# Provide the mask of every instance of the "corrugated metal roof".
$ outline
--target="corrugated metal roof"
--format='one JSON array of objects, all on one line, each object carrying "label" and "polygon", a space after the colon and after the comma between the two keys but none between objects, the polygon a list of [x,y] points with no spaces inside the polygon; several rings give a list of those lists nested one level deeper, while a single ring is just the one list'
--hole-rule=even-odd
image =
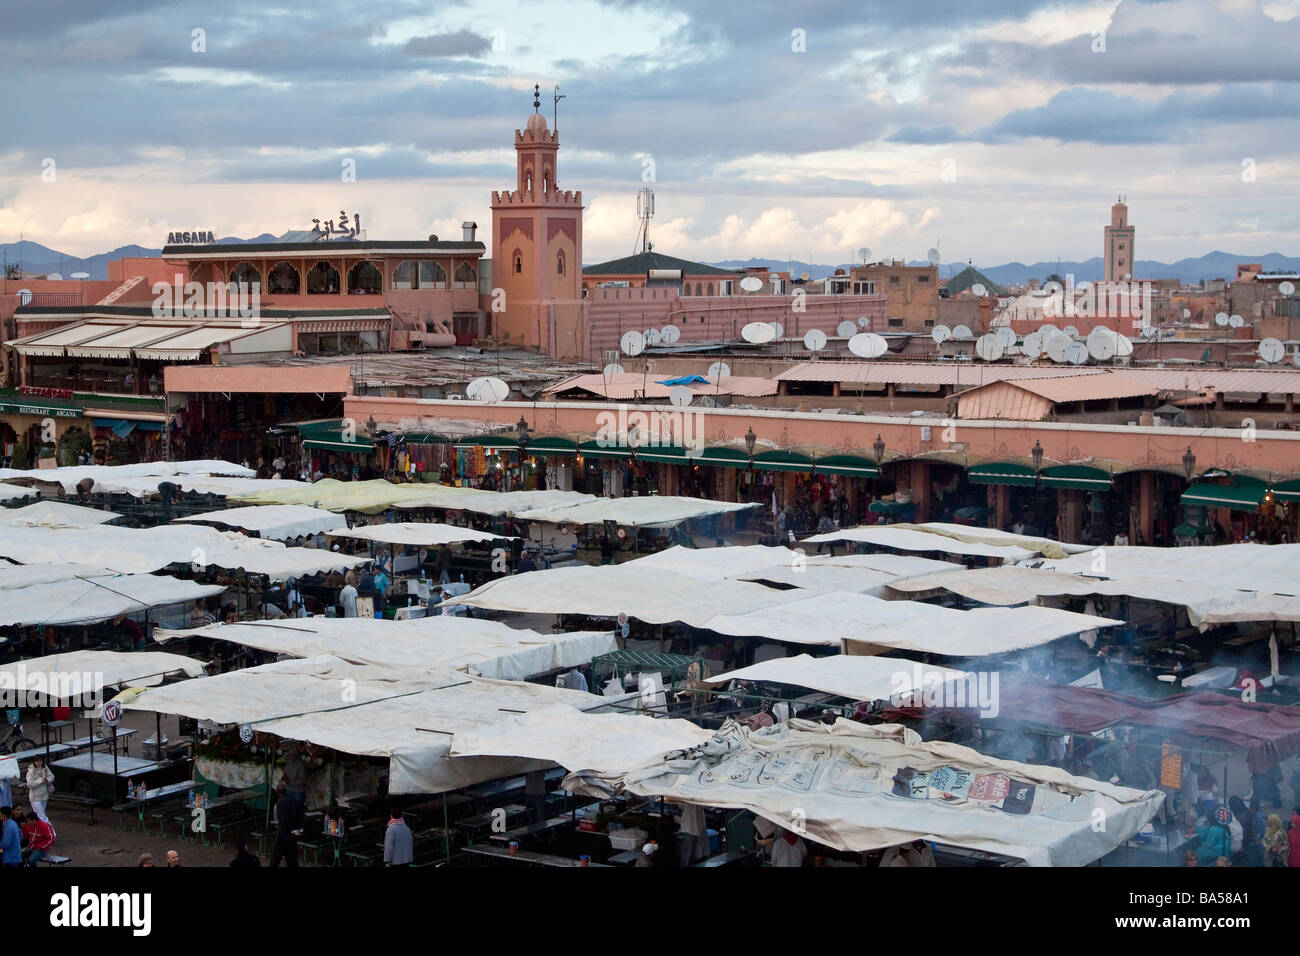
[{"label": "corrugated metal roof", "polygon": [[1135,380],[1121,373],[1112,373],[1103,375],[1083,375],[1057,378],[1030,379],[1007,382],[1009,386],[1027,391],[1055,403],[1060,403],[1153,395],[1159,390],[1151,384]]},{"label": "corrugated metal roof", "polygon": [[1199,392],[1209,389],[1219,392],[1267,393],[1293,394],[1300,393],[1300,371],[1243,368],[1229,369],[1206,366],[1192,366],[1175,368],[1128,368],[1123,373],[1135,380],[1150,384],[1161,390]]},{"label": "corrugated metal roof", "polygon": [[[660,384],[652,377],[634,373],[622,373],[607,377],[600,374],[579,375],[564,380],[544,390],[549,396],[580,389],[609,399],[622,400],[634,398],[639,391],[647,398],[668,398],[672,387]],[[775,379],[741,376],[728,376],[720,379],[712,379],[709,384],[696,384],[688,386],[696,395],[726,395],[746,397],[770,396],[778,393]]]}]

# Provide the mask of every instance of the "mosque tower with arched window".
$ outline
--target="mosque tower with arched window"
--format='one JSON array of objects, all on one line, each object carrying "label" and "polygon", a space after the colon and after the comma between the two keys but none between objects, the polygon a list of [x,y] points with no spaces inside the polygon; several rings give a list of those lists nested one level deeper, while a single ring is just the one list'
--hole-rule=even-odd
[{"label": "mosque tower with arched window", "polygon": [[582,354],[580,338],[581,317],[582,193],[557,188],[558,133],[550,128],[540,110],[539,88],[534,87],[534,111],[523,130],[516,130],[517,182],[513,191],[492,191],[492,271],[494,332],[499,341],[538,348],[560,358]]}]

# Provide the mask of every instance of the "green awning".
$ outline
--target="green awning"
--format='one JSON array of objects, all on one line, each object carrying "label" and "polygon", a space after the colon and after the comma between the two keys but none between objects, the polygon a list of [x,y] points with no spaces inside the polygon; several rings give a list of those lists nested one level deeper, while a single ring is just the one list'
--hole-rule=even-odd
[{"label": "green awning", "polygon": [[1274,498],[1278,500],[1291,501],[1295,501],[1300,500],[1300,479],[1292,479],[1280,483],[1273,486],[1272,491]]},{"label": "green awning", "polygon": [[519,443],[517,435],[509,432],[490,435],[478,435],[463,437],[456,442],[456,448],[462,448],[483,447],[493,449],[517,449]]},{"label": "green awning", "polygon": [[1181,504],[1221,508],[1250,512],[1256,512],[1268,489],[1263,482],[1243,476],[1234,476],[1229,484],[1218,484],[1211,482],[1195,482],[1181,496]]},{"label": "green awning", "polygon": [[637,449],[636,458],[641,461],[683,465],[695,463],[687,456],[687,449],[682,446],[668,446],[644,446]]},{"label": "green awning", "polygon": [[749,457],[745,451],[738,449],[726,447],[707,447],[701,450],[700,454],[691,459],[691,463],[719,467],[731,467],[743,469],[747,469],[749,464]]},{"label": "green awning", "polygon": [[1177,538],[1197,538],[1213,534],[1212,529],[1202,527],[1189,523],[1183,523],[1174,528],[1172,532],[1173,536]]},{"label": "green awning", "polygon": [[1032,467],[1012,462],[993,462],[973,466],[968,471],[968,478],[972,483],[1032,487],[1036,484],[1035,473]]},{"label": "green awning", "polygon": [[570,439],[554,436],[540,436],[529,440],[526,447],[527,454],[542,456],[572,456],[577,454],[579,450],[578,443]]},{"label": "green awning", "polygon": [[1113,484],[1111,475],[1103,470],[1083,465],[1061,465],[1047,468],[1041,472],[1041,483],[1043,488],[1069,489],[1095,491],[1109,489]]},{"label": "green awning", "polygon": [[901,515],[917,511],[916,503],[891,501],[881,499],[872,502],[868,507],[870,512],[892,515]]},{"label": "green awning", "polygon": [[630,457],[630,450],[626,445],[610,444],[596,440],[589,440],[581,444],[580,451],[584,457],[596,459],[613,459],[622,460]]},{"label": "green awning", "polygon": [[868,477],[873,478],[879,476],[879,467],[874,460],[855,455],[839,454],[818,458],[815,463],[815,471],[820,474],[837,475],[856,477]]},{"label": "green awning", "polygon": [[62,403],[57,400],[38,398],[27,399],[23,397],[6,395],[0,397],[0,411],[23,415],[60,418],[80,418],[84,411],[83,406]]},{"label": "green awning", "polygon": [[781,471],[803,473],[811,473],[815,467],[813,459],[808,456],[795,452],[780,450],[773,450],[760,453],[754,456],[754,468],[758,470]]},{"label": "green awning", "polygon": [[302,443],[302,447],[361,454],[370,454],[374,449],[374,444],[370,440],[354,436],[348,437],[339,429],[317,429],[305,434]]}]

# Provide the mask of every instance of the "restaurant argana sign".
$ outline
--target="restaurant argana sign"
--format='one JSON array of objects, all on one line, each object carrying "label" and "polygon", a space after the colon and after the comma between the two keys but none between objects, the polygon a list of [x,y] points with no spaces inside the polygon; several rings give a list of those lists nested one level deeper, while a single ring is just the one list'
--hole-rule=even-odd
[{"label": "restaurant argana sign", "polygon": [[215,237],[213,231],[198,231],[190,232],[168,232],[166,245],[185,244],[210,244],[215,242]]},{"label": "restaurant argana sign", "polygon": [[48,417],[78,418],[82,416],[84,410],[79,407],[73,407],[35,404],[26,404],[10,399],[0,398],[0,412],[7,412],[15,414]]}]

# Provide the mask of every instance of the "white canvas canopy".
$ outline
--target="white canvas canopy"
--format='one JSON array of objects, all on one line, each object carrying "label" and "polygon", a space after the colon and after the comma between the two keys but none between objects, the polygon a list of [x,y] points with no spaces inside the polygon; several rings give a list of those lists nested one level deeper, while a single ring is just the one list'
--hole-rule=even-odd
[{"label": "white canvas canopy", "polygon": [[335,530],[330,532],[329,536],[407,547],[431,547],[446,544],[508,540],[516,540],[512,537],[439,523],[421,522],[399,522],[356,527],[350,530]]},{"label": "white canvas canopy", "polygon": [[909,660],[880,656],[835,655],[817,658],[803,654],[796,656],[765,661],[709,678],[709,683],[721,685],[733,680],[773,682],[825,692],[853,700],[883,700],[910,695],[934,684],[969,680],[973,675],[965,671],[921,665]]},{"label": "white canvas canopy", "polygon": [[1065,559],[1042,561],[1041,569],[1109,578],[1118,581],[1136,577],[1197,584],[1210,584],[1218,588],[1265,595],[1300,596],[1300,544],[1233,544],[1207,547],[1164,548],[1146,547],[1103,547],[1090,554],[1075,555]]},{"label": "white canvas canopy", "polygon": [[330,655],[348,662],[418,670],[465,669],[476,675],[500,679],[522,680],[557,669],[577,667],[589,663],[593,657],[617,649],[613,631],[585,631],[546,635],[530,630],[515,630],[499,622],[465,617],[440,616],[406,621],[316,618],[220,624],[153,632],[160,644],[189,635],[224,640],[270,652],[302,658]]},{"label": "white canvas canopy", "polygon": [[49,564],[64,562],[97,565],[122,573],[148,573],[176,564],[184,564],[243,570],[249,573],[266,575],[277,581],[312,573],[354,567],[368,562],[370,558],[348,556],[320,549],[286,547],[281,543],[198,526],[168,525],[139,529],[106,525],[90,528],[9,526],[0,537],[0,556],[23,562]]},{"label": "white canvas canopy", "polygon": [[333,479],[323,479],[312,484],[292,483],[288,486],[259,490],[251,488],[245,493],[232,491],[230,495],[252,504],[305,504],[336,512],[354,511],[365,513],[379,513],[391,508],[404,509],[435,508],[498,515],[511,514],[529,509],[571,504],[594,499],[591,495],[557,490],[498,492],[428,483],[397,484],[381,479],[356,482],[344,482]]},{"label": "white canvas canopy", "polygon": [[743,809],[844,852],[872,850],[921,839],[1019,858],[1034,866],[1081,866],[1095,861],[1134,836],[1157,813],[1164,795],[1158,791],[1143,792],[1068,774],[1061,770],[986,757],[966,747],[944,742],[921,742],[916,734],[897,725],[870,726],[841,719],[832,725],[796,720],[754,732],[729,722],[711,742],[684,755],[670,755],[623,774],[574,773],[565,778],[564,788],[606,798],[619,784],[636,795],[666,797],[701,806]]},{"label": "white canvas canopy", "polygon": [[10,483],[0,482],[0,502],[14,500],[31,497],[35,497],[38,493],[36,489],[18,486]]},{"label": "white canvas canopy", "polygon": [[50,626],[94,623],[155,608],[180,604],[221,593],[226,589],[218,585],[207,585],[164,575],[131,574],[83,578],[75,577],[4,589],[0,601],[0,626]]},{"label": "white canvas canopy", "polygon": [[26,588],[34,585],[80,577],[105,577],[114,575],[109,569],[92,565],[72,564],[38,564],[22,565],[0,564],[0,590],[12,588]]},{"label": "white canvas canopy", "polygon": [[205,672],[202,662],[180,655],[158,652],[75,651],[21,660],[0,666],[0,687],[21,690],[41,689],[56,699],[92,694],[102,689],[129,686],[157,686],[166,676],[180,674],[190,678],[202,677]]},{"label": "white canvas canopy", "polygon": [[636,497],[602,498],[575,504],[554,506],[517,512],[515,516],[518,520],[557,524],[587,525],[613,521],[621,525],[635,527],[663,527],[702,517],[761,507],[755,503],[736,503],[677,496],[641,496]]},{"label": "white canvas canopy", "polygon": [[840,644],[845,653],[875,654],[881,648],[958,657],[973,657],[1007,653],[1037,647],[1061,638],[1104,627],[1122,625],[1122,620],[1088,615],[1047,607],[1028,606],[1012,608],[980,608],[964,611],[942,608],[948,614],[937,627],[921,627],[906,623],[883,627],[865,634],[846,635]]},{"label": "white canvas canopy", "polygon": [[18,524],[33,525],[40,524],[74,526],[87,526],[107,523],[123,516],[115,512],[87,507],[58,501],[44,500],[29,505],[0,511],[0,524]]},{"label": "white canvas canopy", "polygon": [[1001,546],[1006,545],[1016,546],[1042,554],[1047,557],[1058,558],[1071,554],[1093,551],[1095,546],[1063,542],[1043,537],[1017,534],[996,529],[942,522],[927,522],[919,524],[897,524],[889,527],[920,530],[925,532],[950,537],[960,541],[977,542]]},{"label": "white canvas canopy", "polygon": [[1037,551],[1014,545],[997,545],[971,541],[961,541],[945,535],[916,530],[917,526],[904,527],[892,526],[867,526],[834,531],[811,536],[802,540],[802,544],[845,541],[866,543],[907,552],[940,552],[969,557],[984,557],[999,558],[1005,561],[1018,561],[1035,556]]},{"label": "white canvas canopy", "polygon": [[506,719],[478,730],[455,733],[451,748],[452,756],[510,756],[551,761],[571,771],[587,770],[602,774],[618,775],[655,760],[670,752],[697,746],[711,738],[713,733],[683,719],[657,719],[649,716],[620,713],[588,713],[569,705],[556,705]]},{"label": "white canvas canopy", "polygon": [[0,481],[28,480],[61,485],[66,493],[74,493],[79,482],[88,476],[96,482],[96,491],[117,492],[123,489],[116,484],[122,480],[157,478],[153,485],[166,480],[175,480],[177,476],[221,476],[252,479],[256,472],[237,464],[216,460],[195,460],[179,462],[155,462],[113,466],[97,465],[71,466],[48,469],[0,469]]},{"label": "white canvas canopy", "polygon": [[1191,624],[1204,629],[1216,624],[1239,621],[1300,621],[1300,598],[1286,596],[1243,592],[1220,584],[1218,580],[1183,580],[1178,578],[1129,575],[1113,578],[1046,570],[1020,566],[950,571],[891,582],[889,589],[905,596],[930,594],[945,591],[988,605],[1016,605],[1035,601],[1043,597],[1124,596],[1185,607]]},{"label": "white canvas canopy", "polygon": [[493,725],[508,715],[565,703],[583,710],[606,707],[605,699],[577,691],[521,682],[488,680],[453,670],[419,672],[372,665],[354,665],[333,657],[321,656],[302,660],[285,661],[146,691],[127,705],[128,709],[183,715],[222,724],[250,724],[256,730],[357,755],[389,758],[389,793],[435,793],[549,766],[541,761],[483,757],[449,758],[450,743],[456,733]]},{"label": "white canvas canopy", "polygon": [[326,510],[297,505],[269,505],[254,507],[237,507],[177,518],[173,521],[228,527],[247,532],[254,532],[264,539],[281,541],[347,528],[344,516]]}]

